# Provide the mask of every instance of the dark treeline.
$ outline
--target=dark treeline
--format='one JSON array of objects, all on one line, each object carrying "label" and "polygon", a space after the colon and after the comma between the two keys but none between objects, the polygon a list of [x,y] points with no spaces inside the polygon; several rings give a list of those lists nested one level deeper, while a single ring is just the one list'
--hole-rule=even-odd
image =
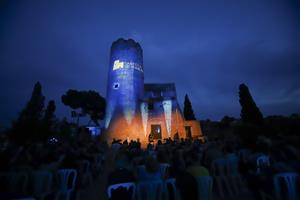
[{"label": "dark treeline", "polygon": [[[24,108],[19,114],[18,118],[12,122],[12,127],[8,130],[0,130],[8,133],[9,138],[19,144],[24,144],[29,142],[44,141],[52,137],[61,137],[70,139],[76,134],[78,127],[80,117],[84,116],[88,116],[95,125],[99,125],[99,120],[103,119],[105,115],[105,100],[101,95],[96,92],[91,90],[87,91],[68,90],[61,98],[63,104],[71,108],[73,116],[77,118],[77,123],[69,123],[66,119],[60,120],[55,116],[56,105],[54,100],[50,100],[45,106],[45,97],[42,91],[42,86],[38,81],[34,86],[31,97]],[[224,116],[222,120],[218,122],[213,122],[209,120],[200,121],[204,134],[210,139],[223,138],[230,137],[230,135],[238,136],[245,145],[255,147],[258,138],[263,137],[273,139],[277,139],[281,138],[295,145],[300,145],[300,117],[297,113],[290,116],[272,116],[264,117],[259,108],[252,97],[248,88],[245,84],[241,84],[238,91],[241,108],[240,118],[236,118],[228,116]],[[189,97],[186,95],[185,97],[183,113],[186,120],[193,120],[195,117]]]},{"label": "dark treeline", "polygon": [[[208,178],[216,183],[206,189],[214,195],[227,197],[224,199],[238,199],[240,197],[231,195],[248,194],[259,200],[260,195],[274,194],[274,189],[268,187],[276,174],[284,172],[299,172],[300,168],[299,156],[300,134],[300,117],[297,113],[290,116],[272,116],[264,117],[252,97],[248,88],[244,83],[239,86],[239,93],[241,109],[241,117],[237,119],[226,115],[220,122],[214,122],[207,120],[201,122],[202,130],[206,137],[205,141],[194,138],[165,138],[154,143],[148,143],[147,148],[142,149],[140,141],[114,140],[109,148],[106,141],[100,142],[100,138],[92,137],[89,131],[83,127],[79,128],[77,123],[69,123],[66,119],[62,120],[57,119],[55,115],[56,106],[54,101],[50,100],[46,106],[41,84],[37,82],[34,87],[31,97],[7,134],[0,134],[0,171],[3,177],[0,181],[0,196],[7,195],[16,195],[9,199],[19,199],[29,192],[38,196],[30,191],[36,183],[32,178],[28,185],[22,188],[15,185],[10,180],[17,174],[21,172],[25,177],[34,177],[31,175],[41,170],[55,177],[62,171],[71,169],[78,172],[78,180],[74,186],[73,197],[80,197],[81,191],[92,184],[98,184],[97,174],[103,174],[98,179],[110,185],[128,182],[137,184],[141,181],[156,181],[175,180],[181,199],[197,199],[197,182],[198,178]],[[97,125],[99,120],[104,118],[105,100],[99,94],[93,91],[86,91],[68,90],[61,98],[65,105],[71,107],[74,117],[88,116]],[[193,120],[195,117],[190,100],[186,94],[184,109],[185,120]],[[47,195],[53,199],[61,193],[54,183],[51,192]],[[269,164],[257,165],[257,160],[262,156],[269,159]],[[89,176],[93,176],[96,180],[83,178],[86,171],[90,171]],[[220,187],[229,191],[225,195],[216,188]],[[230,194],[230,186],[233,186],[236,194]],[[245,183],[235,180],[241,175]],[[249,193],[241,193],[243,186]],[[223,170],[218,170],[219,163]],[[102,191],[102,197],[106,193]],[[221,171],[225,173],[220,176]],[[224,188],[224,183],[228,185]]]},{"label": "dark treeline", "polygon": [[211,139],[224,139],[231,136],[238,136],[243,144],[247,147],[254,149],[258,147],[261,141],[272,140],[280,140],[287,143],[296,145],[300,145],[300,114],[292,114],[289,116],[276,115],[272,116],[263,117],[263,115],[252,97],[248,88],[244,83],[239,86],[239,100],[241,107],[241,112],[240,114],[241,118],[236,118],[228,116],[224,116],[221,121],[217,122],[213,122],[209,120],[201,121],[203,132]]},{"label": "dark treeline", "polygon": [[[5,133],[1,135],[7,136],[10,140],[18,144],[28,144],[34,142],[44,142],[54,137],[58,137],[66,139],[73,139],[79,129],[78,124],[68,122],[66,118],[59,120],[55,115],[56,106],[54,100],[50,100],[45,107],[45,96],[43,95],[42,86],[38,81],[34,86],[31,97],[21,112],[16,120],[12,121],[12,127],[7,130],[1,130]],[[84,91],[68,90],[61,98],[63,103],[73,109],[72,113],[79,109],[78,115],[76,115],[78,123],[80,117],[88,115],[90,119],[94,124],[99,125],[98,121],[104,118],[105,104],[105,100],[101,95],[94,91]]]}]

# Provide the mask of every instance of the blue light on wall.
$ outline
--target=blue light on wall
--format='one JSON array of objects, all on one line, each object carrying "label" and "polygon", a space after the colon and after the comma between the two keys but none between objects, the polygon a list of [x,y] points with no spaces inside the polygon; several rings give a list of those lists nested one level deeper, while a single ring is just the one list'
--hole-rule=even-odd
[{"label": "blue light on wall", "polygon": [[140,112],[140,102],[143,98],[144,77],[143,60],[143,55],[141,47],[138,43],[131,39],[126,40],[120,39],[113,43],[111,47],[107,91],[107,105],[106,112],[105,127],[108,128],[112,121],[116,120],[120,117],[125,117],[126,120],[129,126],[132,120],[136,114]]},{"label": "blue light on wall", "polygon": [[92,136],[99,136],[101,134],[101,130],[100,127],[92,126],[87,126],[86,129],[87,127],[90,132]]},{"label": "blue light on wall", "polygon": [[168,137],[171,137],[171,129],[172,123],[171,125],[172,109],[172,100],[164,100],[163,102],[163,106],[165,117],[166,125],[168,133]]}]

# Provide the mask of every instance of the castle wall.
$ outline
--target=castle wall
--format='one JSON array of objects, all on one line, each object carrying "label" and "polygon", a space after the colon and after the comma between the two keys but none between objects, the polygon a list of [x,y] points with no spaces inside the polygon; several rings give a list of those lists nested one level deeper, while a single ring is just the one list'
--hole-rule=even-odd
[{"label": "castle wall", "polygon": [[189,126],[191,127],[192,137],[193,138],[202,138],[203,135],[202,132],[200,124],[201,123],[197,120],[192,120],[190,121],[184,121],[184,126],[187,127],[185,126]]},{"label": "castle wall", "polygon": [[122,120],[122,128],[126,124],[127,128],[124,130],[131,129],[138,129],[140,126],[136,127],[135,122],[139,120],[140,114],[140,102],[143,98],[144,77],[143,68],[143,59],[142,50],[139,44],[129,38],[129,40],[119,39],[113,43],[111,47],[108,78],[107,93],[107,102],[105,123],[105,127],[110,133],[110,137],[118,136],[117,129],[114,127]]},{"label": "castle wall", "polygon": [[[129,140],[135,140],[139,139],[143,145],[148,144],[150,133],[156,130],[155,127],[159,127],[160,139],[170,138],[174,139],[175,133],[180,138],[187,138],[187,127],[190,127],[191,133],[191,137],[196,138],[202,135],[201,128],[198,121],[185,121],[178,105],[175,86],[174,84],[144,84],[143,53],[139,44],[132,40],[119,39],[113,43],[111,47],[107,89],[107,102],[105,124],[106,131],[103,135],[109,143],[114,139]],[[154,108],[149,110],[150,106]]]}]

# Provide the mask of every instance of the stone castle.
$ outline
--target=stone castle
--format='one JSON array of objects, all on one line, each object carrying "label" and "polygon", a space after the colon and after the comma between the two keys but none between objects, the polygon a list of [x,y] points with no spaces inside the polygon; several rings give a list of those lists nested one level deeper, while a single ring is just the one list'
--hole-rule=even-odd
[{"label": "stone castle", "polygon": [[108,75],[107,90],[107,100],[105,124],[105,137],[110,143],[113,139],[130,140],[134,140],[138,139],[143,143],[147,143],[150,141],[168,138],[202,138],[202,133],[199,121],[195,120],[189,121],[185,120],[182,113],[177,100],[176,89],[174,83],[156,84],[144,84],[143,52],[141,47],[138,43],[131,39],[119,39],[112,44],[111,48]]}]

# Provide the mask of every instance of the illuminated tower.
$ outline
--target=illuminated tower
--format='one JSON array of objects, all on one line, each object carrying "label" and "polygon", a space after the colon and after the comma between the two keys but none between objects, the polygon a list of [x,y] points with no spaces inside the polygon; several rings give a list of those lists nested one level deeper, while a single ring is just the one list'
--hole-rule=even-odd
[{"label": "illuminated tower", "polygon": [[110,143],[114,138],[123,140],[127,139],[132,140],[140,139],[141,145],[146,145],[149,141],[160,140],[167,138],[198,138],[202,137],[201,127],[199,121],[195,120],[188,121],[184,119],[177,101],[176,89],[174,83],[156,84],[158,83],[144,84],[143,52],[141,47],[138,43],[131,39],[119,39],[111,45],[107,87],[106,104],[105,130],[103,137]]},{"label": "illuminated tower", "polygon": [[[119,39],[112,43],[110,54],[110,58],[108,75],[107,94],[107,102],[105,123],[105,127],[107,130],[107,135],[108,139],[116,138],[125,139],[129,137],[133,138],[133,133],[139,131],[141,123],[140,118],[141,118],[140,105],[143,99],[144,81],[143,58],[143,54],[141,46],[138,43],[131,39],[126,40],[124,39]],[[138,132],[135,139],[138,137]]]}]

